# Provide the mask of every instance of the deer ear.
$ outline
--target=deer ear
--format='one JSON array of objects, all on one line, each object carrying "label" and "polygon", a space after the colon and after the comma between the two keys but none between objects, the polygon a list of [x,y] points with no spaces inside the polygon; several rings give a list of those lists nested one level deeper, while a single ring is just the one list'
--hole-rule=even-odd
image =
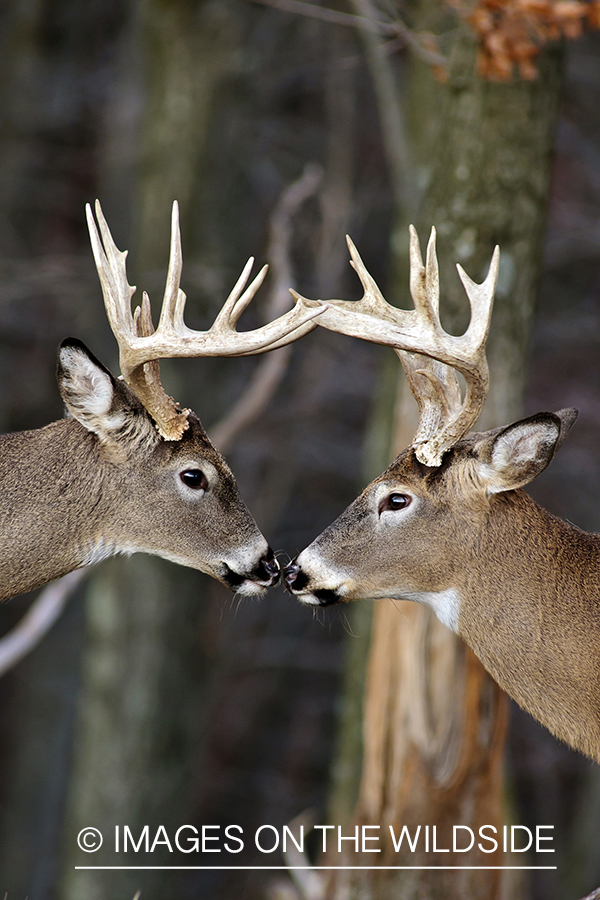
[{"label": "deer ear", "polygon": [[482,447],[479,456],[481,463],[480,473],[488,493],[496,493],[516,489],[530,482],[546,468],[566,436],[577,416],[577,410],[567,409],[555,413],[541,413],[515,423],[488,436],[487,446]]},{"label": "deer ear", "polygon": [[116,436],[116,432],[123,432],[128,417],[131,418],[132,410],[126,400],[122,387],[108,370],[96,358],[80,340],[69,338],[61,343],[58,359],[57,378],[60,392],[69,413],[88,430],[96,434],[101,440],[108,442]]}]

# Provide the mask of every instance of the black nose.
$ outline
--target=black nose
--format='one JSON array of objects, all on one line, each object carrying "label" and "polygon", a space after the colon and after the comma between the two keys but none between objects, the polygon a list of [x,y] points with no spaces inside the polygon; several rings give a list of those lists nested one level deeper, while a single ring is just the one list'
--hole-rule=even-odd
[{"label": "black nose", "polygon": [[275,584],[278,581],[280,573],[280,567],[278,562],[274,556],[273,551],[269,548],[267,553],[259,562],[257,568],[257,576],[260,580],[269,581],[271,585]]},{"label": "black nose", "polygon": [[308,582],[308,578],[299,565],[295,560],[293,560],[285,567],[283,575],[288,590],[293,591],[301,590]]}]

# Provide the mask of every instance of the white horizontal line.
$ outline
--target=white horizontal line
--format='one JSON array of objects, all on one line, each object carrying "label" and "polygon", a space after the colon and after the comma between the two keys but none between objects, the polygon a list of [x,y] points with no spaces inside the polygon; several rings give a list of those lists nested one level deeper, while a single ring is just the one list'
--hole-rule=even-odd
[{"label": "white horizontal line", "polygon": [[184,870],[257,871],[266,871],[279,870],[283,871],[306,870],[363,870],[367,871],[386,870],[518,870],[556,870],[558,866],[444,866],[437,866],[75,866],[75,870]]}]

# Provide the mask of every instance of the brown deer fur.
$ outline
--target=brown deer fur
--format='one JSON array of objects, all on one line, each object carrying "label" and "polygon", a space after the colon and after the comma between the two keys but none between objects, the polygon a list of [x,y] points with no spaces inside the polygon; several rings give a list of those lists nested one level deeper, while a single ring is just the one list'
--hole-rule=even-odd
[{"label": "brown deer fur", "polygon": [[[285,570],[288,586],[304,602],[319,606],[341,601],[384,598],[413,599],[431,606],[441,620],[462,636],[503,689],[558,737],[600,762],[600,566],[600,535],[588,534],[546,512],[520,488],[546,467],[575,419],[575,411],[565,409],[556,414],[540,414],[505,428],[464,438],[447,453],[439,469],[419,463],[412,448],[404,451],[377,480]],[[405,509],[389,510],[389,497],[398,493],[411,499]]]},{"label": "brown deer fur", "polygon": [[[0,600],[34,588],[74,569],[118,553],[149,552],[208,573],[243,593],[257,593],[276,580],[279,569],[265,540],[240,497],[233,474],[219,452],[211,444],[197,417],[190,415],[190,426],[180,441],[165,441],[158,433],[148,413],[127,385],[115,379],[80,342],[70,339],[61,348],[58,374],[60,390],[72,417],[33,431],[0,436],[0,483],[4,497],[0,517]],[[180,477],[187,470],[200,470],[209,482],[205,490],[188,487]]]}]

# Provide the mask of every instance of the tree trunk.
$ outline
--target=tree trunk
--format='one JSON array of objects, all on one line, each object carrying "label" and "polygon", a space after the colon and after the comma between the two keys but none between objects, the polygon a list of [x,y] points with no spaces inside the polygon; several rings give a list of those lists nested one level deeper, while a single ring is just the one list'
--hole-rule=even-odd
[{"label": "tree trunk", "polygon": [[[198,577],[185,571],[174,577],[175,567],[149,557],[135,556],[126,561],[116,559],[103,567],[88,589],[86,600],[86,639],[77,732],[65,828],[66,854],[61,882],[61,898],[110,898],[117,895],[132,897],[139,888],[148,899],[177,888],[178,873],[81,871],[74,868],[88,862],[77,848],[77,836],[82,828],[93,826],[103,834],[106,847],[112,846],[115,825],[128,825],[136,837],[147,824],[152,838],[162,824],[169,834],[184,821],[190,781],[192,752],[202,728],[202,687],[207,684],[206,661],[198,645],[208,605],[199,594]],[[153,865],[166,865],[171,860],[155,851],[150,859]],[[105,864],[122,862],[108,851]]]},{"label": "tree trunk", "polygon": [[156,267],[156,260],[166,258],[170,223],[169,210],[174,199],[178,199],[183,233],[189,235],[188,210],[203,171],[202,158],[210,125],[215,94],[224,75],[230,67],[238,26],[234,12],[227,3],[212,3],[205,0],[141,0],[138,11],[146,104],[141,136],[141,147],[135,217],[137,224],[137,260],[141,271]]},{"label": "tree trunk", "polygon": [[[501,85],[480,82],[474,70],[474,41],[463,29],[452,47],[447,85],[438,84],[423,63],[413,63],[409,82],[408,115],[413,158],[419,161],[415,178],[426,186],[418,217],[423,245],[432,223],[437,227],[443,321],[447,330],[460,334],[466,326],[468,306],[453,265],[459,261],[475,281],[484,279],[494,244],[501,244],[501,267],[488,350],[492,385],[481,428],[503,424],[520,415],[528,339],[539,272],[561,67],[559,53],[545,54],[538,82]],[[503,799],[502,759],[506,721],[506,699],[466,646],[423,607],[408,603],[379,602],[375,609],[364,704],[364,753],[359,800],[351,824],[379,824],[387,835],[389,827],[437,826],[439,836],[451,837],[452,825],[467,825],[475,831],[483,824],[499,826],[508,818]],[[500,872],[463,870],[337,871],[330,876],[326,897],[386,900],[454,900],[497,900],[508,888]],[[382,855],[335,855],[335,864],[374,866],[443,866],[509,865],[501,854],[461,853],[427,854],[421,841],[416,852],[395,852],[385,840]],[[397,404],[394,450],[398,453],[411,439],[413,411],[402,387]],[[403,249],[388,299],[405,306],[408,280]],[[399,209],[393,247],[406,246],[406,209]],[[516,897],[520,889],[513,878],[509,895]]]},{"label": "tree trunk", "polygon": [[[81,829],[91,824],[111,839],[116,825],[128,825],[135,836],[148,824],[152,836],[162,824],[171,832],[193,813],[189,785],[193,782],[192,761],[201,744],[202,693],[209,683],[201,634],[205,618],[210,612],[211,580],[206,576],[142,554],[126,561],[114,560],[100,571],[86,593],[87,639],[78,709],[77,736],[67,809],[61,891],[62,899],[130,897],[140,888],[146,900],[183,890],[184,872],[114,872],[75,870],[83,861],[75,839]],[[160,282],[164,283],[168,255],[171,202],[179,198],[184,221],[196,184],[214,92],[221,76],[232,30],[221,19],[224,7],[202,2],[146,0],[138,5],[134,31],[147,79],[142,92],[145,104],[141,125],[140,167],[133,192],[136,213],[131,242],[135,268],[144,287],[148,284],[148,269],[160,270]],[[151,289],[156,324],[162,286]],[[118,221],[127,219],[121,207],[125,201],[113,195]],[[168,364],[162,376],[168,390],[185,400],[169,383]],[[168,854],[161,861],[154,852],[153,865],[173,863]],[[218,391],[212,391],[213,404],[218,407]],[[190,236],[182,222],[184,240]],[[125,79],[134,75],[125,68]]]}]

